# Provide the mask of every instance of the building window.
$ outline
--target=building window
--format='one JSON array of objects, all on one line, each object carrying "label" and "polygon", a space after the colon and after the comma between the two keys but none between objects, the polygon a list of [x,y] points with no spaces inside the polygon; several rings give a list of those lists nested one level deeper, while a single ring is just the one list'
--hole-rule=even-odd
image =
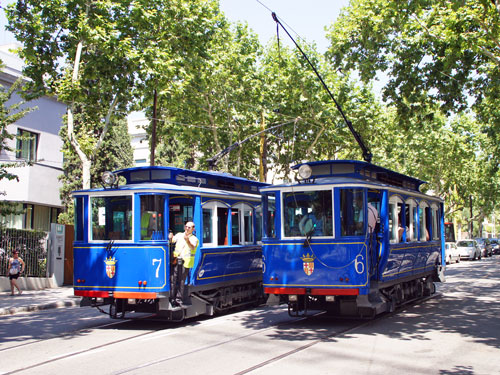
[{"label": "building window", "polygon": [[17,136],[16,157],[18,159],[23,159],[32,162],[37,160],[37,155],[38,139],[39,135],[35,133],[25,130],[18,128]]},{"label": "building window", "polygon": [[25,212],[24,215],[24,229],[34,229],[33,225],[34,221],[34,208],[33,204],[23,204],[23,208]]}]

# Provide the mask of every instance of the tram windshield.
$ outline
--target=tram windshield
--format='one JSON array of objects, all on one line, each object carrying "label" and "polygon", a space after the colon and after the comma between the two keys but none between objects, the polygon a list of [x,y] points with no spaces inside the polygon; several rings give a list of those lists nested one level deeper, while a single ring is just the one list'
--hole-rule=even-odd
[{"label": "tram windshield", "polygon": [[284,193],[284,225],[285,237],[312,236],[333,236],[332,201],[332,190],[319,190],[317,191],[296,191]]},{"label": "tram windshield", "polygon": [[132,196],[108,196],[104,197],[90,197],[91,211],[91,235],[92,240],[132,240]]}]

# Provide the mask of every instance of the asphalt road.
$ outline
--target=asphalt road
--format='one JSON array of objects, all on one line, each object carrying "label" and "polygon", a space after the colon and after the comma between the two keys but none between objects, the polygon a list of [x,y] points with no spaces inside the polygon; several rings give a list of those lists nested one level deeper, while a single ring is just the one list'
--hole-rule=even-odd
[{"label": "asphalt road", "polygon": [[0,374],[136,374],[343,374],[500,374],[500,256],[448,266],[446,283],[438,286],[438,294],[433,298],[392,314],[388,314],[371,321],[347,319],[334,319],[320,315],[308,318],[290,318],[284,306],[259,308],[207,319],[197,319],[175,324],[144,319],[132,321],[114,321],[90,308],[69,308],[0,317]]}]

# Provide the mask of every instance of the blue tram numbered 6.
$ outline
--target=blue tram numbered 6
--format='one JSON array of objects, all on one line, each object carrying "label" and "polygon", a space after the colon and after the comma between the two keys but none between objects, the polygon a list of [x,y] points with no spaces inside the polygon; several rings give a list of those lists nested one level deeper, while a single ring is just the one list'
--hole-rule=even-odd
[{"label": "blue tram numbered 6", "polygon": [[299,315],[311,310],[325,310],[334,314],[372,316],[385,311],[393,311],[397,305],[435,292],[433,281],[444,281],[444,237],[443,204],[442,199],[419,192],[421,181],[369,163],[358,161],[335,160],[309,163],[295,166],[299,171],[299,182],[260,188],[263,197],[264,221],[263,256],[265,261],[263,280],[265,293],[280,296],[282,301],[288,303],[290,315]]}]

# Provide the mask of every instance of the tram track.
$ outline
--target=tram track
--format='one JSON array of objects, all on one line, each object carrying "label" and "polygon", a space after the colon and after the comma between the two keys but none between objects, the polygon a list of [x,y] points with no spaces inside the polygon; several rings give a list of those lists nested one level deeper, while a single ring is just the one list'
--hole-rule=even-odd
[{"label": "tram track", "polygon": [[[24,371],[32,370],[46,365],[53,364],[57,362],[109,347],[138,339],[143,339],[148,336],[153,336],[159,332],[155,330],[150,332],[145,332],[125,338],[115,340],[83,349],[53,357],[46,360],[35,363],[12,370],[4,372],[0,372],[1,375],[7,375],[20,373]],[[198,352],[204,350],[212,348],[253,336],[266,331],[274,329],[277,327],[305,320],[307,318],[303,317],[301,318],[292,318],[286,321],[277,323],[245,335],[243,335],[214,344],[198,348],[189,352],[182,353],[167,358],[163,358],[153,362],[149,362],[144,365],[135,366],[132,368],[118,371],[113,374],[127,373],[134,370],[149,366],[156,363],[159,363]],[[154,316],[149,316],[136,319],[127,319],[91,328],[92,329],[106,328],[112,325],[118,325],[139,320],[144,320],[148,319],[154,321]],[[55,337],[37,340],[26,344],[22,344],[3,349],[1,351],[6,351],[23,348],[25,350],[26,346],[46,341]],[[80,330],[57,336],[58,337],[69,337],[75,335]],[[80,331],[87,331],[90,328],[86,328]]]},{"label": "tram track", "polygon": [[235,375],[243,375],[248,374],[256,370],[264,367],[300,352],[320,343],[325,342],[333,338],[340,337],[361,328],[389,318],[406,310],[413,306],[417,305],[428,300],[436,297],[441,294],[435,293],[433,295],[404,304],[393,312],[385,313],[374,318],[361,323],[352,327],[348,327],[342,330],[324,336],[311,342],[289,351],[281,354],[234,374]]},{"label": "tram track", "polygon": [[22,343],[4,348],[0,348],[0,353],[5,352],[11,351],[22,347],[24,351],[28,346],[43,342],[51,339],[58,338],[65,338],[73,336],[76,334],[82,333],[89,330],[94,329],[99,329],[106,328],[110,326],[121,324],[132,321],[132,319],[128,319],[126,320],[113,322],[93,327],[88,327],[72,331],[62,334],[52,334],[48,336],[37,339],[31,341],[26,343]]},{"label": "tram track", "polygon": [[[241,371],[234,373],[234,375],[242,375],[247,374],[285,358],[307,349],[315,345],[335,337],[340,337],[348,333],[363,327],[388,318],[404,311],[414,306],[440,295],[437,293],[433,295],[412,301],[398,308],[393,312],[382,314],[372,319],[363,320],[360,324],[358,319],[358,324],[344,328],[339,331],[326,335],[313,341],[259,363]],[[278,327],[291,324],[324,315],[325,313],[321,312],[310,316],[301,317],[274,325],[254,332],[211,345],[202,346],[186,352],[162,358],[139,365],[134,366],[118,371],[112,373],[112,375],[120,375],[130,373],[149,367],[194,354],[249,337],[274,329]],[[332,319],[337,319],[337,317],[332,317]]]},{"label": "tram track", "polygon": [[[108,342],[100,345],[92,346],[92,347],[64,354],[56,357],[52,357],[44,361],[39,362],[13,370],[5,372],[0,372],[1,375],[15,374],[24,371],[30,370],[35,368],[79,355],[106,347],[142,337],[146,335],[155,333],[156,331],[151,332],[146,332],[129,337]],[[58,335],[53,337],[36,340],[25,344],[21,344],[0,350],[0,352],[6,352],[12,350],[21,348],[25,350],[27,346],[43,342],[51,339],[58,338],[70,337],[81,332],[87,331],[90,329],[98,329],[107,328],[110,326],[123,324],[134,321],[132,319],[128,319],[117,322],[114,322],[94,327],[73,331],[62,335]],[[138,319],[144,319],[143,317]]]},{"label": "tram track", "polygon": [[[188,356],[250,338],[278,328],[303,322],[308,320],[312,321],[325,313],[321,312],[309,316],[292,318],[272,324],[260,329],[252,330],[252,332],[240,335],[223,340],[216,343],[200,346],[194,349],[175,354],[170,355],[115,371],[110,372],[114,375],[118,375],[132,373],[153,366],[177,359],[188,357]],[[386,313],[369,320],[361,320],[357,319],[355,324],[350,325],[337,331],[325,335],[298,347],[267,359],[243,370],[234,373],[234,375],[240,375],[247,374],[300,352],[320,343],[325,342],[333,338],[342,336],[360,328],[377,322],[402,312],[409,308],[439,295],[437,294],[421,299],[409,304],[402,306],[395,311],[390,313]],[[145,332],[131,336],[111,341],[54,357],[9,371],[0,373],[3,375],[15,374],[34,369],[85,354],[111,347],[120,344],[154,335],[158,333],[157,329],[156,331]],[[134,319],[127,319],[127,320],[111,323],[91,328],[93,329],[104,328],[134,321]],[[29,345],[45,341],[48,339],[42,339],[22,345],[24,349]],[[5,352],[9,350],[18,349],[21,345],[17,345],[13,347],[2,349],[1,352]],[[77,331],[63,335],[61,337],[73,335],[79,331]],[[345,322],[349,319],[339,319]],[[332,317],[332,321],[338,318]],[[87,328],[81,331],[89,330]]]}]

